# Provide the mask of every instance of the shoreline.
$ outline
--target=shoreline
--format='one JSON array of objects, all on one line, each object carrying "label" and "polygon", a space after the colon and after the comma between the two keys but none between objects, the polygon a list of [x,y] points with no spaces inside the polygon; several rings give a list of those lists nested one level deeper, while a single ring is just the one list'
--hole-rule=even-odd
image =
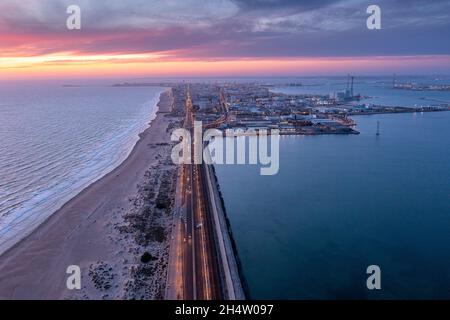
[{"label": "shoreline", "polygon": [[[42,217],[38,217],[29,223],[27,218],[25,221],[13,235],[7,234],[1,234],[7,239],[0,244],[0,257],[21,241],[27,237],[43,223],[70,201],[91,185],[113,171],[123,163],[129,156],[142,136],[140,135],[151,126],[151,122],[155,119],[159,108],[158,106],[161,94],[169,90],[166,88],[160,92],[156,99],[152,99],[152,105],[154,105],[155,110],[149,113],[145,120],[144,124],[138,133],[132,137],[133,141],[126,149],[125,156],[118,159],[112,164],[109,164],[103,168],[88,180],[82,182],[79,187],[75,188],[67,195],[56,199],[54,203],[49,205],[45,210],[46,214]],[[9,219],[8,215],[5,219]]]},{"label": "shoreline", "polygon": [[225,201],[222,194],[219,181],[215,169],[214,164],[206,168],[208,179],[212,189],[212,198],[215,198],[215,204],[218,223],[217,227],[224,243],[225,251],[224,255],[225,255],[231,278],[230,279],[232,284],[230,285],[234,290],[233,294],[234,299],[241,300],[251,299],[249,287],[245,277],[236,242],[233,235],[231,223],[228,216],[225,204]]},{"label": "shoreline", "polygon": [[[139,261],[143,253],[149,254],[154,260],[164,253],[164,242],[143,246],[136,245],[136,236],[133,231],[123,232],[123,225],[132,225],[127,214],[139,212],[143,205],[143,187],[148,187],[148,180],[161,170],[169,172],[171,166],[167,162],[167,154],[170,158],[170,127],[174,120],[168,116],[173,108],[173,97],[170,89],[161,93],[156,114],[149,127],[140,134],[138,140],[126,159],[110,172],[89,185],[55,212],[29,234],[0,255],[0,299],[58,299],[62,298],[89,299],[127,298],[132,290],[128,287],[139,271]],[[66,287],[66,270],[69,265],[79,265],[82,271],[82,289],[70,291]],[[155,197],[159,197],[168,177],[157,175],[156,180],[159,190],[155,190]],[[157,298],[156,292],[146,292],[142,298]],[[155,278],[153,282],[157,286],[159,280]],[[154,214],[162,215],[156,208]],[[105,285],[98,286],[99,282]]]}]

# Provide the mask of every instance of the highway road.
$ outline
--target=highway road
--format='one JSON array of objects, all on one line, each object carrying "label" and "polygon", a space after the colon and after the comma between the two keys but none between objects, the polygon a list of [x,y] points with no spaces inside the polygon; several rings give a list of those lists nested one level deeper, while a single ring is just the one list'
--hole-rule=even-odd
[{"label": "highway road", "polygon": [[[182,179],[185,192],[183,193],[185,198],[182,202],[185,208],[184,225],[182,229],[183,247],[183,278],[184,288],[183,297],[188,300],[218,300],[223,298],[219,274],[220,274],[214,229],[211,217],[210,206],[207,189],[206,189],[203,171],[204,169],[202,164],[185,164],[183,170]],[[193,137],[193,125],[195,118],[192,108],[192,102],[190,96],[189,87],[188,89],[186,103],[186,113],[185,128],[189,128]],[[191,160],[194,156],[194,149],[192,146],[191,151]]]},{"label": "highway road", "polygon": [[[217,215],[217,209],[212,205],[217,203],[217,199],[213,201],[214,196],[208,178],[208,169],[206,164],[183,164],[179,171],[174,214],[174,221],[171,240],[171,250],[169,258],[168,277],[168,286],[166,290],[166,299],[203,300],[218,300],[235,298],[233,286],[230,280],[229,262],[224,249],[223,235]],[[192,138],[194,129],[193,125],[195,118],[189,85],[187,85],[185,107],[186,115],[183,127],[190,130]],[[191,159],[194,159],[195,146],[191,146]],[[219,120],[223,120],[223,115]],[[203,149],[203,145],[199,147]]]}]

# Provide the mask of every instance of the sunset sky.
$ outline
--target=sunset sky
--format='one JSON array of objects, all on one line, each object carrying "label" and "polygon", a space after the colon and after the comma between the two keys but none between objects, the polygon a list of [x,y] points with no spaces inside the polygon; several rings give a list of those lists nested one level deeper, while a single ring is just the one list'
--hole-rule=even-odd
[{"label": "sunset sky", "polygon": [[[450,74],[450,1],[402,0],[363,1],[351,0],[336,1],[266,0],[174,0],[162,1],[140,0],[24,0],[20,1],[0,0],[0,80],[20,78],[119,77],[128,76],[291,76],[357,73],[362,74],[389,74],[393,72],[408,74]],[[71,3],[81,7],[82,30],[67,30],[66,25],[66,9]],[[367,8],[371,3],[381,6],[382,30],[368,30],[366,26]]]}]

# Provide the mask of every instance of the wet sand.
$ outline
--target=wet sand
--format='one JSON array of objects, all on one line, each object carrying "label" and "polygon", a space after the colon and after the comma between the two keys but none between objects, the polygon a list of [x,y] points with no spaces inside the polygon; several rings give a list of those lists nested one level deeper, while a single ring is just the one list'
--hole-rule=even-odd
[{"label": "wet sand", "polygon": [[[167,157],[171,150],[169,125],[175,120],[168,114],[172,110],[173,101],[170,90],[160,96],[159,110],[150,127],[140,135],[140,139],[127,159],[113,171],[89,186],[55,213],[27,237],[0,256],[0,299],[82,299],[155,298],[155,291],[135,297],[129,289],[136,285],[134,276],[140,267],[140,258],[144,249],[151,252],[153,260],[163,259],[167,245],[163,242],[150,242],[145,245],[136,245],[136,235],[117,230],[130,224],[123,218],[127,215],[138,212],[145,202],[141,194],[143,184],[148,183],[149,176],[156,174],[161,166],[168,166]],[[69,265],[78,265],[82,271],[82,290],[67,290],[66,285],[67,276],[66,270]],[[148,287],[163,287],[165,283],[159,283],[163,278],[155,275]],[[167,222],[163,227],[170,224],[170,219],[167,215]],[[155,179],[162,180],[161,175],[156,175]]]}]

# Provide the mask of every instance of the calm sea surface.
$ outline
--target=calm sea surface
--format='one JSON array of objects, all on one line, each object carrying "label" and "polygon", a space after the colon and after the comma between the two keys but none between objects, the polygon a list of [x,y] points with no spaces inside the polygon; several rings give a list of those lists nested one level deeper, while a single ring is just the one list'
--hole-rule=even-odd
[{"label": "calm sea surface", "polygon": [[[280,139],[280,172],[274,176],[259,176],[259,166],[241,166],[225,165],[215,166],[251,297],[259,299],[328,299],[351,298],[373,299],[422,298],[450,298],[450,112],[365,116],[354,117],[361,135],[288,136]],[[370,265],[380,265],[382,291],[369,291],[366,286],[366,268]],[[377,120],[381,123],[381,135],[376,137]],[[391,98],[390,103],[399,104]]]},{"label": "calm sea surface", "polygon": [[104,86],[80,87],[65,87],[54,83],[36,84],[26,83],[0,83],[0,253],[26,234],[76,194],[91,183],[112,170],[126,158],[138,139],[138,134],[144,130],[155,115],[157,101],[164,88],[115,88]]}]

